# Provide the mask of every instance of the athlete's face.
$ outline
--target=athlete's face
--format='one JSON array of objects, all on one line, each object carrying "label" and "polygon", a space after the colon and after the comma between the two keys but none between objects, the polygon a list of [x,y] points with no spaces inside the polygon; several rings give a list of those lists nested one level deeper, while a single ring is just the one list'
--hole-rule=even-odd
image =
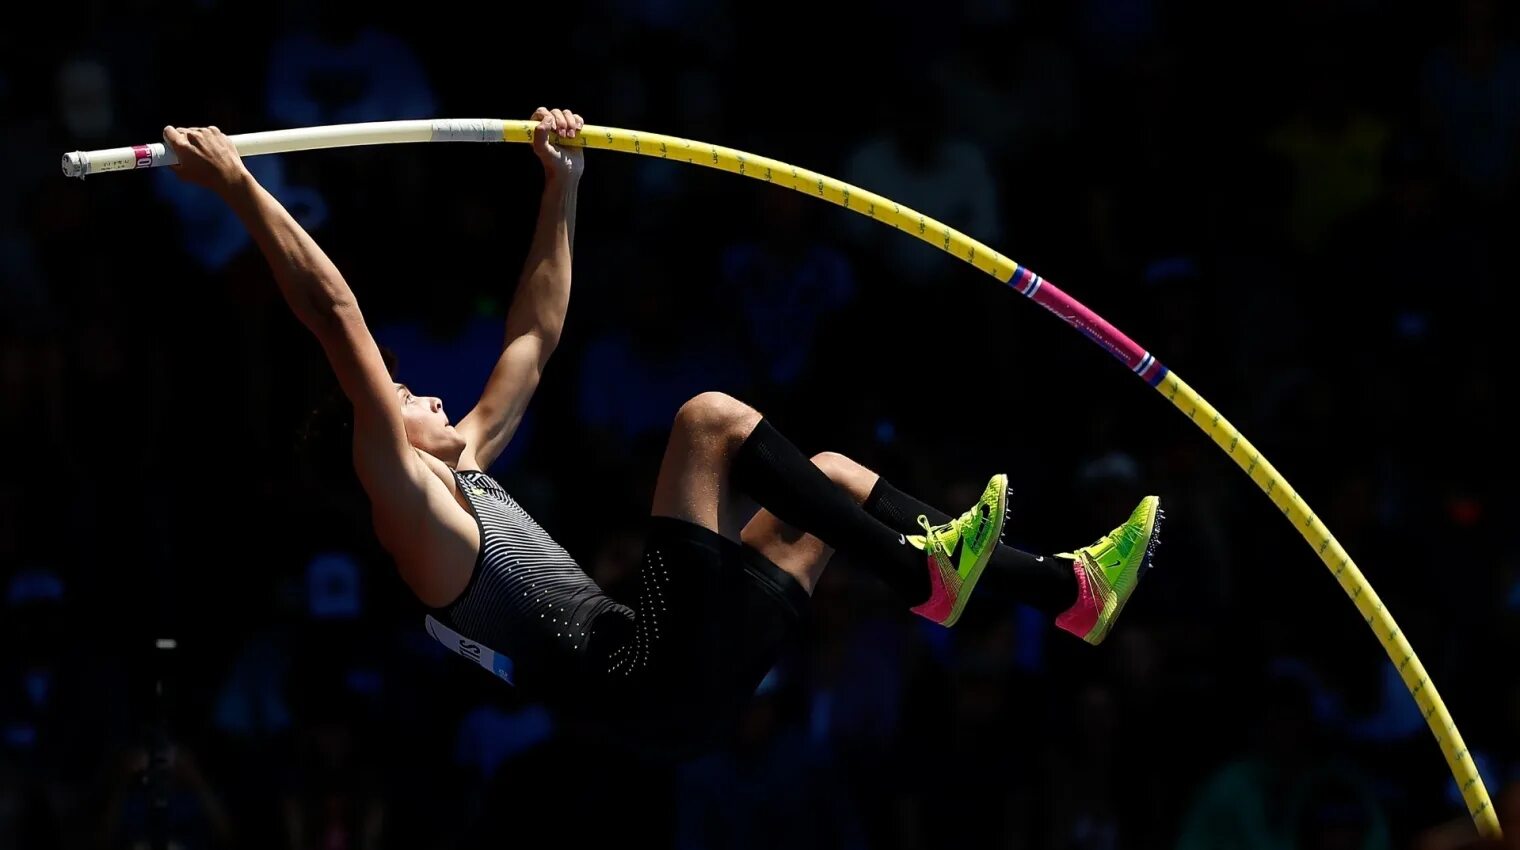
[{"label": "athlete's face", "polygon": [[396,383],[395,391],[403,416],[408,442],[413,446],[446,461],[456,460],[464,447],[464,440],[450,423],[439,398],[414,395],[405,384]]}]

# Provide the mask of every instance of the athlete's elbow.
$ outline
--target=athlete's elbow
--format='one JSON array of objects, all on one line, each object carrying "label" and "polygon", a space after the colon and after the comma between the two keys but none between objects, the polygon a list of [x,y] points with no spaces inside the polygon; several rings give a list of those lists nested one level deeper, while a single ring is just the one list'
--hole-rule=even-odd
[{"label": "athlete's elbow", "polygon": [[311,298],[296,311],[305,325],[320,337],[330,333],[336,333],[356,322],[362,322],[362,316],[357,305],[352,298],[337,298],[324,295],[316,295]]},{"label": "athlete's elbow", "polygon": [[560,327],[544,328],[536,334],[540,342],[539,360],[541,365],[549,358],[559,345],[561,337]]},{"label": "athlete's elbow", "polygon": [[550,322],[541,322],[535,324],[521,333],[518,338],[530,344],[535,354],[540,368],[544,365],[556,349],[561,339],[561,324]]}]

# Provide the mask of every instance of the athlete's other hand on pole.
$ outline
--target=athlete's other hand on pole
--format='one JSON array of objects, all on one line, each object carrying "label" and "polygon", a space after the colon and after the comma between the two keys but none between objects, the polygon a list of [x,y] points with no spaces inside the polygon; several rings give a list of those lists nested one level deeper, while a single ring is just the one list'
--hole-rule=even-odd
[{"label": "athlete's other hand on pole", "polygon": [[583,150],[577,146],[558,146],[550,142],[551,134],[564,138],[575,138],[585,123],[581,116],[565,109],[550,109],[539,106],[529,119],[538,122],[533,133],[533,148],[544,166],[547,178],[577,182],[583,172]]}]

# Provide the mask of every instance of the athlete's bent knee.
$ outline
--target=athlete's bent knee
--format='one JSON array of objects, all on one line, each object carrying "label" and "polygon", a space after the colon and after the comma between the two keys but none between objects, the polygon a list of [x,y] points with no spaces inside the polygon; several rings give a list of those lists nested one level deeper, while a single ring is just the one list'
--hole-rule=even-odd
[{"label": "athlete's bent knee", "polygon": [[687,401],[677,412],[675,424],[676,429],[695,439],[737,444],[746,437],[760,417],[754,409],[729,395],[719,392],[704,392]]},{"label": "athlete's bent knee", "polygon": [[837,452],[825,451],[814,455],[811,461],[834,482],[849,492],[859,501],[864,501],[875,481],[875,475],[870,470],[847,456]]}]

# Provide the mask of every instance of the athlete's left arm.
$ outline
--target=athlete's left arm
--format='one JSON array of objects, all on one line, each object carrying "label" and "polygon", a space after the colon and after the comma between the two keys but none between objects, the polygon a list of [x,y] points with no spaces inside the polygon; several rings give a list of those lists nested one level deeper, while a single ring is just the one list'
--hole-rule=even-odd
[{"label": "athlete's left arm", "polygon": [[533,147],[545,167],[545,185],[533,240],[507,316],[504,346],[477,405],[456,427],[468,445],[460,459],[460,468],[488,468],[512,438],[534,393],[548,359],[559,341],[569,302],[577,188],[583,169],[583,154],[579,148],[551,144],[550,133],[567,138],[576,136],[584,123],[580,116],[567,110],[540,108],[531,117],[539,123],[534,132]]}]

